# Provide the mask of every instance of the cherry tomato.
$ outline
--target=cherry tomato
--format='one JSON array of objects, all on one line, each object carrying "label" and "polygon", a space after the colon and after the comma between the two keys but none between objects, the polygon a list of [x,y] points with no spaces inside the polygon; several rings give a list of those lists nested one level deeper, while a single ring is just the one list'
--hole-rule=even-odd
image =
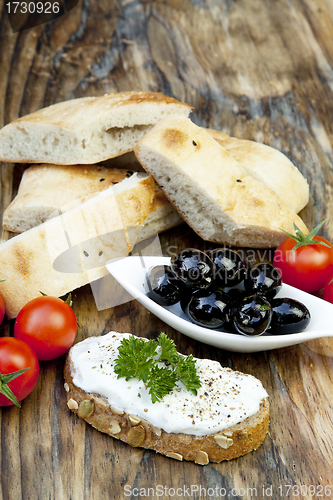
[{"label": "cherry tomato", "polygon": [[323,293],[323,299],[329,302],[333,303],[333,275],[330,275],[326,282],[324,286]]},{"label": "cherry tomato", "polygon": [[1,295],[0,296],[0,324],[1,324],[4,318],[5,312],[5,304],[3,299]]},{"label": "cherry tomato", "polygon": [[16,319],[14,327],[14,335],[15,337],[28,343],[34,350],[39,360],[49,360],[57,358],[66,352],[73,345],[77,330],[77,322],[75,314],[69,304],[57,297],[46,296],[42,296],[32,300],[25,305],[19,313]]},{"label": "cherry tomato", "polygon": [[[20,407],[18,402],[22,400],[30,394],[34,388],[37,382],[39,373],[39,363],[36,355],[31,347],[21,340],[10,337],[2,337],[0,340],[0,375],[1,383],[0,406],[9,406],[15,404]],[[8,383],[6,379],[8,374],[12,374],[17,371],[27,369],[25,372],[19,375]],[[11,391],[14,396],[13,400],[9,399],[5,394],[11,396]]]},{"label": "cherry tomato", "polygon": [[310,293],[322,289],[329,276],[333,274],[333,247],[331,243],[324,238],[315,235],[311,241],[320,241],[326,244],[304,244],[293,250],[296,244],[294,238],[288,238],[279,245],[275,252],[273,262],[274,266],[279,270],[282,276],[283,282]]}]

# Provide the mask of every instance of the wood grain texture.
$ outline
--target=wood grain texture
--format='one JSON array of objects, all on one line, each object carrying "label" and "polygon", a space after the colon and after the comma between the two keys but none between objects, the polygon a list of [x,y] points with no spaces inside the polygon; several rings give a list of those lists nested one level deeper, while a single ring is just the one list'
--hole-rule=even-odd
[{"label": "wood grain texture", "polygon": [[[4,5],[0,0],[0,127],[18,117],[47,105],[71,98],[125,90],[160,91],[194,106],[193,120],[200,125],[217,129],[240,138],[257,140],[282,150],[298,167],[310,182],[311,199],[301,215],[310,228],[327,217],[322,234],[333,240],[333,8],[329,0],[83,0],[71,11],[53,22],[16,34],[11,32]],[[157,485],[164,489],[159,498],[170,498],[179,487],[185,498],[202,499],[214,490],[218,492],[210,498],[269,498],[262,489],[272,487],[272,498],[287,498],[285,485],[293,485],[289,498],[333,498],[319,487],[330,485],[333,493],[333,375],[333,340],[324,339],[284,349],[252,354],[239,354],[216,349],[183,336],[164,324],[135,301],[102,311],[97,310],[89,285],[72,294],[79,327],[77,340],[115,330],[150,337],[164,331],[173,338],[182,353],[219,360],[223,365],[255,375],[262,381],[270,396],[271,408],[270,432],[263,445],[255,452],[231,462],[204,466],[175,461],[148,451],[134,449],[95,430],[78,419],[67,409],[62,374],[65,358],[41,363],[41,373],[35,390],[23,403],[21,409],[5,408],[0,411],[0,500],[36,499],[77,500],[83,499],[157,497]],[[203,242],[186,225],[161,235],[162,252],[167,255],[186,247],[213,248],[210,244]],[[0,205],[1,214],[15,194],[24,166],[1,164]],[[1,327],[1,335],[13,334],[13,322],[5,321]],[[263,251],[254,254],[248,251],[248,259],[266,259],[273,255]],[[1,230],[2,241],[13,236]]]}]

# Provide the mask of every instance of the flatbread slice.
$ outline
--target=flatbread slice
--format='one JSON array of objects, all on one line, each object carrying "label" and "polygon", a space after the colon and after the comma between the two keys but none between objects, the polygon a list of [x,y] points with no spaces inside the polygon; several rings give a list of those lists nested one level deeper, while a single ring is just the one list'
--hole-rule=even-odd
[{"label": "flatbread slice", "polygon": [[293,233],[294,222],[302,231],[309,232],[303,222],[275,193],[246,172],[242,165],[205,130],[192,123],[188,118],[170,117],[157,124],[137,145],[134,150],[138,159],[147,172],[151,173],[157,183],[185,220],[203,239],[220,244],[227,244],[244,247],[265,248],[278,246],[287,236],[280,229]]},{"label": "flatbread slice", "polygon": [[226,149],[241,165],[246,173],[276,193],[279,197],[290,209],[296,213],[300,212],[306,205],[309,200],[309,186],[307,181],[295,165],[280,151],[264,144],[248,140],[241,140],[212,129],[206,129],[214,139]]},{"label": "flatbread slice", "polygon": [[[24,171],[19,187],[17,195],[4,212],[3,219],[3,227],[8,231],[20,233],[44,223],[47,219],[65,212],[81,204],[88,195],[94,195],[132,176],[134,171],[121,168],[106,168],[102,165],[79,165],[69,166],[43,164],[31,166]],[[184,222],[173,206],[158,187],[154,183],[154,197],[149,214],[146,220],[140,237],[145,238],[174,227]],[[141,165],[136,161],[136,165]]]},{"label": "flatbread slice", "polygon": [[122,92],[96,97],[87,97],[75,99],[55,104],[23,117],[5,126],[0,132],[0,160],[8,162],[41,163],[72,165],[80,163],[85,164],[93,164],[122,154],[133,149],[137,141],[160,120],[171,114],[178,114],[187,117],[191,110],[191,106],[159,93],[139,92]]},{"label": "flatbread slice", "polygon": [[15,318],[22,307],[33,298],[40,296],[40,292],[60,297],[71,291],[106,275],[105,262],[110,259],[127,256],[137,241],[144,221],[148,215],[155,193],[155,185],[152,178],[145,173],[136,173],[115,186],[111,186],[77,207],[34,228],[14,237],[0,245],[0,257],[1,277],[5,280],[1,285],[1,293],[6,305],[6,314],[8,318]]}]

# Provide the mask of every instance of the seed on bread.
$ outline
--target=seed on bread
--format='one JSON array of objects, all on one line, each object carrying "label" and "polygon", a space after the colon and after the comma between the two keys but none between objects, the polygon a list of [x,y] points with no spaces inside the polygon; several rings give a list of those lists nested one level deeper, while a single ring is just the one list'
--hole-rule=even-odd
[{"label": "seed on bread", "polygon": [[111,406],[110,407],[110,408],[113,414],[114,413],[115,415],[122,416],[124,413],[124,411],[116,409],[115,407]]},{"label": "seed on bread", "polygon": [[130,446],[134,447],[138,447],[142,445],[145,439],[146,433],[144,428],[141,424],[131,428],[128,433],[127,437],[127,441]]},{"label": "seed on bread", "polygon": [[214,438],[216,442],[221,448],[228,449],[233,444],[233,440],[230,438],[222,434],[216,434]]},{"label": "seed on bread", "polygon": [[181,461],[183,460],[183,456],[181,454],[173,452],[169,452],[171,453],[166,453],[166,455],[167,457],[175,459]]},{"label": "seed on bread", "polygon": [[71,399],[68,400],[67,405],[69,409],[73,410],[77,410],[78,408],[78,404],[75,400],[71,398]]},{"label": "seed on bread", "polygon": [[128,419],[130,423],[131,426],[136,426],[140,424],[141,420],[141,418],[135,415],[129,415]]},{"label": "seed on bread", "polygon": [[79,417],[84,419],[89,417],[90,416],[91,416],[95,409],[95,405],[92,399],[86,399],[81,402],[78,408],[78,415]]},{"label": "seed on bread", "polygon": [[117,434],[121,432],[121,428],[119,422],[117,420],[113,419],[112,419],[109,424],[109,428],[110,434]]},{"label": "seed on bread", "polygon": [[151,429],[154,434],[159,437],[160,437],[162,433],[162,429],[154,426],[152,425],[151,424]]},{"label": "seed on bread", "polygon": [[207,465],[209,462],[209,458],[208,454],[204,451],[201,450],[197,452],[194,462],[200,465]]}]

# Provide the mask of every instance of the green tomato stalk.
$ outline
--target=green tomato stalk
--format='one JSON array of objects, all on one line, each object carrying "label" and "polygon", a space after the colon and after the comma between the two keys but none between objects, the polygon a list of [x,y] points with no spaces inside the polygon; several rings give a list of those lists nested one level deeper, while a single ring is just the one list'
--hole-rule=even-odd
[{"label": "green tomato stalk", "polygon": [[311,231],[306,235],[301,231],[295,223],[293,224],[295,231],[295,236],[281,229],[279,229],[296,242],[296,243],[291,252],[291,256],[294,251],[298,248],[302,246],[311,245],[315,245],[320,244],[330,248],[330,246],[324,242],[316,240],[312,240],[319,230],[326,221],[328,219],[325,219],[319,224]]}]

